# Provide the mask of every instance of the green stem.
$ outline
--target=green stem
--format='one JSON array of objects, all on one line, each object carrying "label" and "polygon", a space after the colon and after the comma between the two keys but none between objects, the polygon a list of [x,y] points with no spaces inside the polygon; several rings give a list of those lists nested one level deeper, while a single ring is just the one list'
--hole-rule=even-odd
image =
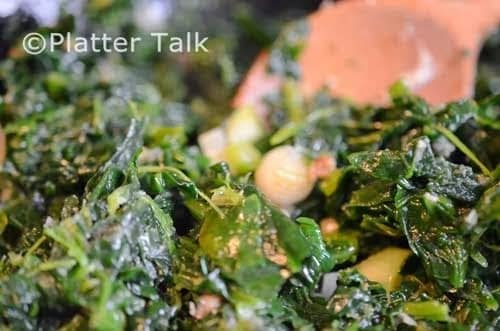
[{"label": "green stem", "polygon": [[70,268],[76,264],[76,261],[72,259],[62,259],[60,260],[50,260],[46,262],[41,263],[34,269],[29,272],[29,276],[33,276],[41,272],[49,271],[60,268],[60,267],[65,268]]},{"label": "green stem", "polygon": [[46,237],[45,236],[41,236],[29,249],[26,253],[25,256],[32,255],[36,250],[37,249],[43,244],[46,239]]},{"label": "green stem", "polygon": [[467,147],[453,132],[444,127],[440,125],[435,125],[434,128],[443,135],[449,140],[463,153],[473,162],[478,166],[485,175],[491,176],[491,172],[479,159],[474,153],[474,152]]},{"label": "green stem", "polygon": [[[137,169],[141,173],[156,173],[160,172],[169,171],[174,173],[184,180],[193,182],[192,180],[180,170],[174,167],[166,166],[142,166]],[[225,216],[221,209],[217,207],[207,195],[198,188],[196,186],[196,193],[204,200],[209,204],[209,206],[215,210],[222,219]]]}]

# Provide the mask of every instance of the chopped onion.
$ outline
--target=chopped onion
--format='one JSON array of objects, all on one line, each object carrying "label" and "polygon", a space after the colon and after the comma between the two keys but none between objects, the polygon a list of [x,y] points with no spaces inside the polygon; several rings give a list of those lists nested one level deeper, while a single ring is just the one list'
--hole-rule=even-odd
[{"label": "chopped onion", "polygon": [[199,298],[196,304],[194,302],[190,302],[189,307],[189,311],[190,315],[194,317],[195,319],[200,320],[210,315],[216,314],[222,304],[222,299],[220,296],[213,294],[202,294]]},{"label": "chopped onion", "polygon": [[198,136],[198,143],[204,155],[211,159],[211,161],[215,162],[219,162],[224,160],[224,152],[227,146],[227,138],[225,130],[219,126],[203,133]]}]

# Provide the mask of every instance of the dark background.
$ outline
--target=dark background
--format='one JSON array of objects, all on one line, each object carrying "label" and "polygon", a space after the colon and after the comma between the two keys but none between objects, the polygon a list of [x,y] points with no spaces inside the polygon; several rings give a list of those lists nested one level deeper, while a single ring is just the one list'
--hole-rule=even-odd
[{"label": "dark background", "polygon": [[[82,14],[72,19],[83,21],[86,32],[114,30],[121,34],[125,31],[134,34],[133,20],[130,13],[136,3],[151,1],[168,1],[172,8],[172,14],[164,28],[169,31],[199,31],[211,37],[215,42],[216,53],[209,59],[190,59],[189,65],[185,66],[185,59],[168,59],[168,65],[171,70],[182,66],[182,72],[176,73],[186,87],[186,91],[170,91],[173,99],[186,101],[199,96],[213,104],[222,105],[227,108],[232,94],[259,51],[270,46],[286,23],[305,16],[314,11],[326,0],[159,0],[114,0],[112,6],[105,10],[92,11],[91,4],[101,0],[80,0],[88,5],[82,7]],[[500,35],[496,34],[488,40],[481,54],[476,91],[476,97],[500,92],[500,65],[498,61],[500,52]],[[39,27],[37,22],[29,13],[29,8],[22,8],[9,17],[0,17],[0,59],[5,58],[9,50],[27,32],[35,30]],[[228,82],[223,82],[223,75],[217,67],[221,56],[226,56],[234,68],[235,75]],[[143,58],[131,64],[135,66],[139,63],[150,63],[150,59]],[[62,22],[67,26],[75,23],[64,23],[69,18],[65,17]],[[3,1],[16,1],[14,0],[0,0],[0,6]],[[180,86],[174,82],[175,87]]]},{"label": "dark background", "polygon": [[[198,27],[202,24],[204,29],[217,33],[226,33],[232,29],[231,33],[241,33],[242,38],[246,37],[250,42],[250,46],[266,46],[277,34],[281,23],[303,16],[317,9],[324,0],[205,0],[195,5],[193,0],[170,0],[174,8],[175,17],[170,24],[169,28],[176,28],[180,29]],[[16,13],[8,17],[0,17],[0,57],[4,57],[10,45],[25,32],[36,29],[39,23],[29,14],[29,10],[21,7]],[[134,3],[134,0],[117,0],[116,3]]]}]

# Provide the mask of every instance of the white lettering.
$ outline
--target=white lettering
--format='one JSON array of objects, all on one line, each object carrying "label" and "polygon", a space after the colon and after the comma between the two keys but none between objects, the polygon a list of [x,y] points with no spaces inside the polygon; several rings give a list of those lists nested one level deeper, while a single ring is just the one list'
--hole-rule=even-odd
[{"label": "white lettering", "polygon": [[166,37],[170,34],[166,33],[162,33],[154,32],[150,34],[152,37],[156,37],[157,52],[159,53],[162,52],[162,38],[165,37]]}]

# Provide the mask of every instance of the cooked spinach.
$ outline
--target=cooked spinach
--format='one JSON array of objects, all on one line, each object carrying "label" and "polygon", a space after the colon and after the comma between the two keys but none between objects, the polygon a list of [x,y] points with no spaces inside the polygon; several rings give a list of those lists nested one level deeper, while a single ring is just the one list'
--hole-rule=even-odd
[{"label": "cooked spinach", "polygon": [[[13,55],[0,63],[1,82],[0,119],[7,138],[7,156],[0,168],[0,330],[406,330],[499,330],[500,172],[500,98],[484,88],[480,100],[461,101],[437,108],[409,93],[401,83],[391,88],[392,105],[385,107],[358,106],[320,93],[310,101],[300,97],[295,80],[301,72],[294,66],[308,28],[302,24],[290,27],[271,51],[270,69],[288,78],[281,92],[270,99],[269,132],[254,144],[262,153],[283,144],[294,144],[311,160],[324,155],[336,158],[337,168],[318,182],[311,195],[292,210],[280,210],[257,189],[251,173],[234,175],[225,162],[213,164],[202,154],[195,138],[215,117],[206,110],[231,93],[226,89],[211,101],[178,97],[184,91],[172,91],[172,77],[161,79],[139,63],[166,65],[148,53],[121,58],[55,53],[33,57]],[[391,247],[404,252],[402,272],[390,276],[391,289],[361,273],[360,262]],[[89,8],[93,25],[113,17],[111,8],[100,14]],[[193,65],[209,76],[205,63],[213,64],[214,58]],[[222,89],[220,84],[204,84],[204,92]],[[363,269],[376,273],[384,266],[366,264]],[[325,220],[338,226],[331,232],[323,230]],[[130,28],[129,23],[117,23],[115,29]],[[127,10],[124,2],[114,10]],[[111,71],[117,77],[103,77]]]}]

